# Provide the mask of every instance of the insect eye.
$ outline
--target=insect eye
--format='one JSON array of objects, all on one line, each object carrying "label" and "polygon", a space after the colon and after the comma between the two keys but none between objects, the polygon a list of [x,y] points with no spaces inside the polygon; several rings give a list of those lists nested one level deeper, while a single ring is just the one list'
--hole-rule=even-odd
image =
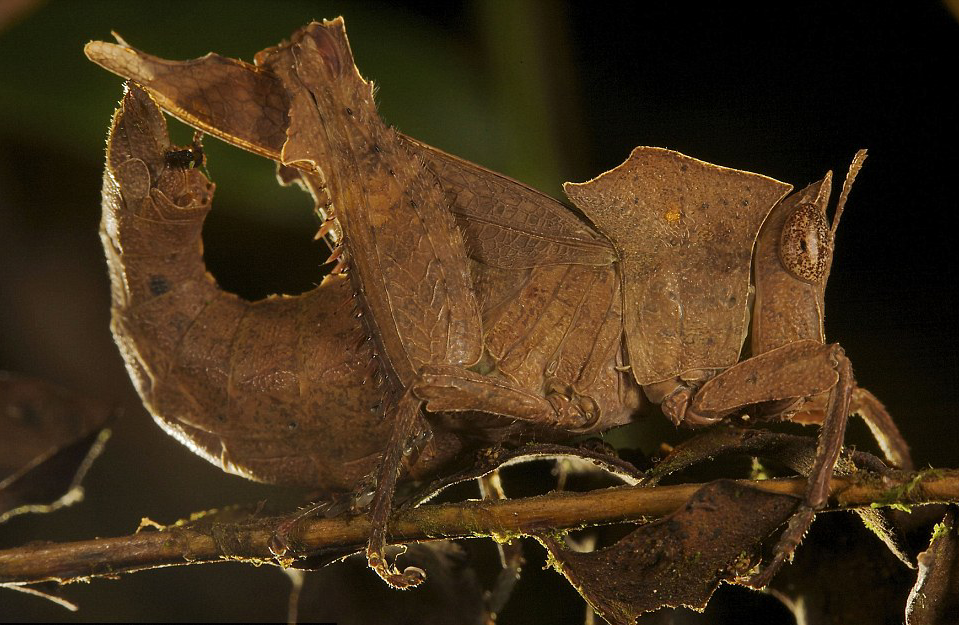
[{"label": "insect eye", "polygon": [[810,283],[822,283],[831,251],[832,243],[826,218],[820,209],[811,204],[801,204],[789,215],[784,224],[780,240],[779,255],[784,267],[797,279]]}]

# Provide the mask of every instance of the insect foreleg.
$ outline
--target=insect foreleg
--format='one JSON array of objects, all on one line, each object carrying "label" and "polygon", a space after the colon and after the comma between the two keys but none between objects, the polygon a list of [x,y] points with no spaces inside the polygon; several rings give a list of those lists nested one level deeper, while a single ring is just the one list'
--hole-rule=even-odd
[{"label": "insect foreleg", "polygon": [[816,511],[824,507],[828,499],[830,480],[841,451],[848,419],[851,396],[855,387],[851,364],[841,347],[834,345],[831,353],[839,376],[838,382],[831,392],[826,415],[821,427],[815,460],[809,476],[803,501],[793,515],[775,547],[773,560],[760,572],[748,580],[749,585],[759,588],[767,586],[786,560],[790,558],[813,522]]}]

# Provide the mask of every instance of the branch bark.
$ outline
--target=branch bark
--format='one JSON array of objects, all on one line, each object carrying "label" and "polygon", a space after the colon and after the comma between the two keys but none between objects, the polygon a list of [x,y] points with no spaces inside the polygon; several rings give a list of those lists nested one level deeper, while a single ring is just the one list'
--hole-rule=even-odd
[{"label": "branch bark", "polygon": [[[232,523],[197,523],[170,526],[154,532],[140,532],[127,536],[74,542],[31,545],[0,551],[0,585],[18,585],[47,581],[67,582],[159,567],[232,560],[278,564],[269,547],[280,519],[266,517]],[[650,487],[626,486],[582,493],[556,493],[523,499],[471,501],[457,504],[425,505],[402,512],[393,523],[390,541],[395,544],[442,539],[485,537],[503,538],[627,521],[638,521],[665,516],[681,507],[703,483]],[[882,476],[865,473],[831,479],[829,511],[861,507],[959,502],[959,469],[914,472],[897,472]],[[360,551],[369,537],[370,524],[363,515],[333,518],[306,518],[298,523],[289,543],[297,553]],[[739,480],[764,491],[801,497],[808,483],[804,477],[772,480]]]}]

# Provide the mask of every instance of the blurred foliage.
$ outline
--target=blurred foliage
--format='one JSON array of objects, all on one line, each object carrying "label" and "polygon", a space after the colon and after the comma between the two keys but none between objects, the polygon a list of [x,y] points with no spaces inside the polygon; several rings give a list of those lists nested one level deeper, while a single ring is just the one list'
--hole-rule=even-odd
[{"label": "blurred foliage", "polygon": [[[25,141],[41,143],[84,160],[99,160],[105,134],[104,111],[114,108],[121,92],[118,78],[87,62],[81,46],[92,38],[109,39],[112,29],[134,46],[167,59],[192,59],[213,50],[223,55],[252,61],[253,53],[281,40],[313,17],[345,15],[358,66],[379,88],[378,100],[382,117],[404,132],[456,154],[528,182],[558,191],[558,176],[552,155],[558,148],[549,136],[544,63],[556,61],[535,54],[541,47],[536,35],[541,31],[522,14],[527,3],[500,3],[512,16],[499,15],[495,3],[482,3],[472,12],[473,32],[459,38],[456,31],[437,28],[408,10],[395,8],[391,3],[210,1],[175,0],[160,7],[151,2],[59,2],[42,3],[0,36],[0,56],[21,61],[7,64],[0,76],[0,132]],[[262,182],[273,174],[271,163],[209,141],[210,171],[218,185],[220,203],[233,205],[258,221],[291,220],[307,203],[299,192],[277,190]],[[505,17],[514,29],[497,29],[494,22]],[[189,135],[180,127],[175,139],[185,143]],[[477,45],[490,53],[484,57],[473,54]],[[530,59],[530,63],[515,63],[515,58]]]},{"label": "blurred foliage", "polygon": [[[562,23],[562,14],[530,8],[536,3],[452,3],[437,7],[413,7],[389,3],[337,2],[174,1],[159,7],[149,2],[40,2],[11,22],[0,38],[0,54],[11,60],[0,74],[0,139],[11,145],[6,157],[49,158],[51,170],[70,158],[99,168],[107,122],[106,112],[114,109],[121,93],[121,80],[86,61],[81,46],[93,38],[110,40],[113,30],[131,44],[165,59],[193,59],[210,51],[251,61],[256,51],[282,40],[309,20],[344,15],[359,68],[377,87],[381,115],[402,132],[558,195],[562,175],[557,165],[560,148],[555,127],[575,125],[554,118],[571,107],[549,107],[550,75],[570,80],[570,71],[551,50],[568,48],[567,43],[542,41],[562,35],[550,22]],[[214,213],[206,227],[207,260],[223,286],[254,300],[273,292],[298,292],[309,289],[323,274],[318,268],[328,254],[323,245],[311,242],[317,223],[310,211],[311,199],[297,188],[282,188],[274,183],[274,164],[209,138],[205,145],[208,170],[217,187]],[[88,189],[95,178],[71,179],[71,171],[46,171],[43,178],[36,175],[45,163],[29,164],[34,180],[22,180],[23,196],[36,184],[69,184]],[[92,201],[80,206],[61,203],[46,207],[42,222],[47,225],[58,220],[57,212],[96,211],[98,206]],[[451,28],[422,16],[436,11],[460,17],[459,27]],[[173,140],[184,145],[192,134],[180,123],[171,123]],[[22,179],[16,162],[0,173]]]}]

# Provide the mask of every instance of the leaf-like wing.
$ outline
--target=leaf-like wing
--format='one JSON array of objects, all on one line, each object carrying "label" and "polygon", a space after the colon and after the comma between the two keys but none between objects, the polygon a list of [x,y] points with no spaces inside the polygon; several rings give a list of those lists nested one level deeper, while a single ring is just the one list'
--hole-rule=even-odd
[{"label": "leaf-like wing", "polygon": [[[493,267],[512,268],[558,263],[607,265],[616,257],[611,245],[559,201],[516,181],[453,156],[398,132],[399,140],[434,173],[446,193],[472,258]],[[227,142],[276,161],[282,161],[281,152],[287,136],[291,98],[278,76],[269,68],[211,54],[189,61],[167,61],[122,44],[93,41],[84,48],[90,60],[125,78],[134,79],[151,93],[163,109],[186,123]],[[263,64],[272,50],[265,50],[256,60]],[[287,169],[283,173],[288,177],[295,173]]]},{"label": "leaf-like wing", "polygon": [[423,365],[434,364],[473,365],[481,356],[482,328],[478,306],[472,290],[464,244],[442,192],[431,175],[379,118],[373,100],[372,85],[361,78],[355,66],[342,20],[315,22],[293,34],[291,41],[258,54],[258,62],[279,76],[290,97],[290,123],[281,153],[282,162],[320,173],[328,186],[349,259],[350,277],[359,303],[365,310],[364,321],[377,345],[388,376],[394,376],[406,388]]},{"label": "leaf-like wing", "polygon": [[552,264],[577,264],[599,266],[611,264],[615,259],[615,252],[610,243],[597,233],[562,203],[520,182],[449,154],[407,136],[402,136],[403,140],[413,147],[441,182],[449,197],[458,225],[463,229],[470,257],[489,266],[505,268],[524,268]]}]

